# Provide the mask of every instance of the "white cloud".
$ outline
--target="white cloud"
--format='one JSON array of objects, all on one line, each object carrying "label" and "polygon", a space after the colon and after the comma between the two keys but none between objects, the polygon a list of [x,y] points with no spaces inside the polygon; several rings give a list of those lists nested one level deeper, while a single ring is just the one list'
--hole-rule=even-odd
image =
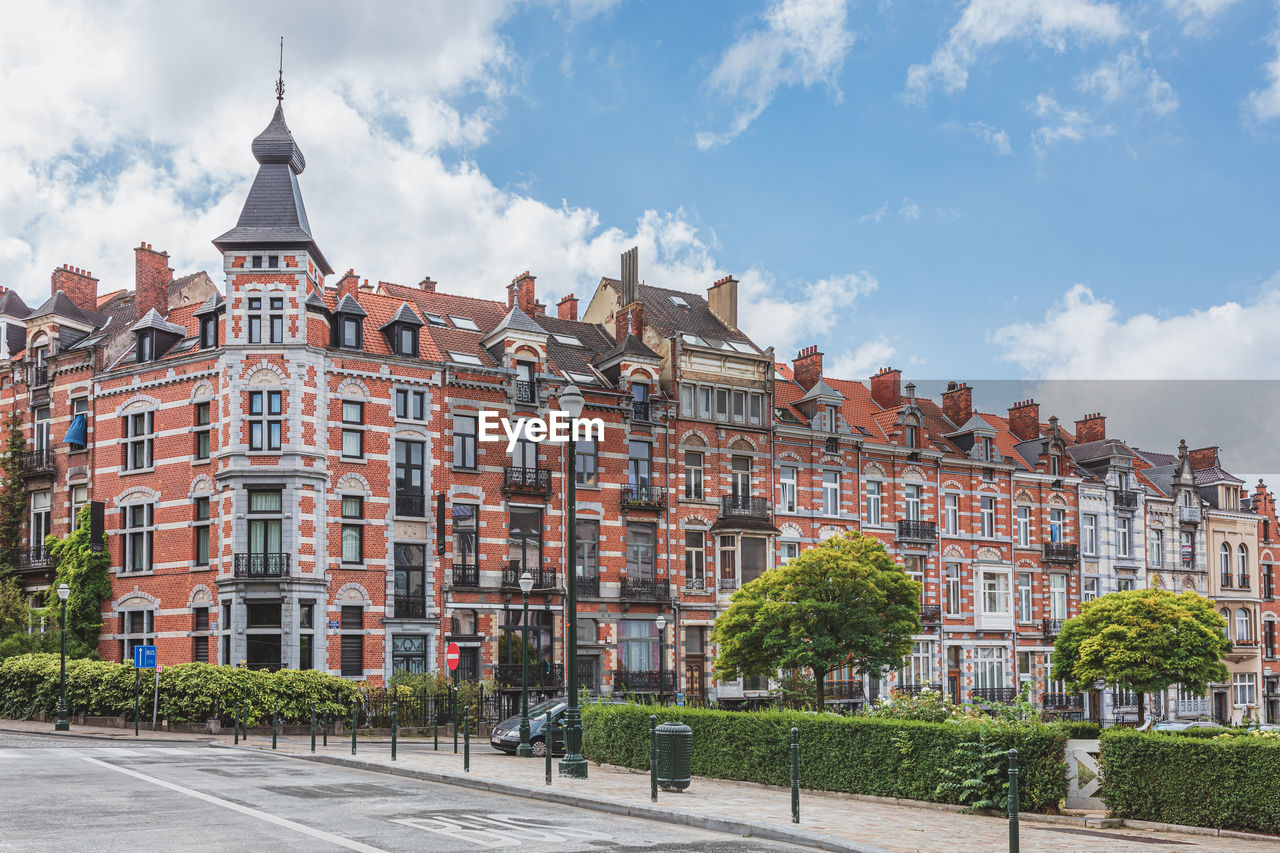
[{"label": "white cloud", "polygon": [[1123,317],[1113,302],[1097,296],[1085,285],[1076,285],[1044,313],[1042,320],[1009,325],[994,332],[989,339],[1003,350],[1001,358],[1020,366],[1028,375],[1046,379],[1280,379],[1280,363],[1270,358],[1253,358],[1250,354],[1269,351],[1280,316],[1280,275],[1276,276],[1247,304],[1229,302],[1164,317],[1143,313]]},{"label": "white cloud", "polygon": [[956,122],[949,122],[942,127],[947,130],[968,133],[989,144],[1002,156],[1009,156],[1013,153],[1009,137],[1006,131],[982,121],[971,121],[966,125],[962,125]]},{"label": "white cloud", "polygon": [[833,377],[865,381],[880,368],[893,362],[898,351],[885,336],[882,334],[859,345],[855,351],[824,360],[824,373]]},{"label": "white cloud", "polygon": [[[906,221],[913,221],[919,219],[921,211],[918,204],[905,196],[898,205],[897,214]],[[886,201],[874,211],[858,216],[857,221],[861,223],[880,223],[891,213],[892,207],[890,201]]]},{"label": "white cloud", "polygon": [[764,28],[746,31],[724,53],[707,81],[708,90],[732,104],[734,112],[725,130],[696,133],[695,141],[699,149],[704,150],[730,142],[745,130],[769,105],[780,88],[802,85],[807,88],[824,82],[840,97],[837,81],[847,53],[854,42],[854,35],[846,26],[846,0],[772,0],[763,17]]},{"label": "white cloud", "polygon": [[1026,39],[1034,40],[1058,52],[1065,51],[1069,38],[1081,41],[1113,40],[1127,33],[1128,29],[1118,8],[1112,4],[1078,0],[970,0],[957,23],[952,27],[945,42],[935,51],[928,64],[910,66],[907,76],[907,93],[915,98],[924,97],[936,83],[949,93],[963,90],[967,84],[969,71],[982,52],[1006,41]]},{"label": "white cloud", "polygon": [[[838,329],[846,329],[853,321],[853,307],[859,299],[878,290],[878,280],[866,271],[825,278],[815,282],[801,282],[782,287],[766,271],[750,270],[740,277],[739,321],[744,331],[762,346],[773,346],[780,359],[786,359],[801,347],[827,336]],[[836,358],[857,358],[855,353],[834,353]],[[705,288],[709,280],[703,279],[699,288]]]},{"label": "white cloud", "polygon": [[918,205],[909,199],[904,198],[899,208],[899,215],[909,221],[917,220],[920,215],[920,210]]},{"label": "white cloud", "polygon": [[1082,111],[1064,107],[1052,96],[1040,93],[1031,108],[1034,114],[1045,122],[1031,134],[1033,147],[1038,155],[1043,156],[1049,148],[1066,141],[1080,142],[1088,138],[1108,135],[1113,132],[1110,126],[1096,124],[1090,116]]},{"label": "white cloud", "polygon": [[860,215],[858,219],[859,224],[868,222],[879,223],[888,215],[890,207],[888,202],[884,202],[877,210],[867,214]]},{"label": "white cloud", "polygon": [[1164,0],[1164,6],[1178,18],[1183,24],[1184,32],[1190,35],[1205,35],[1208,31],[1207,22],[1237,2],[1237,0]]},{"label": "white cloud", "polygon": [[1264,67],[1266,82],[1264,87],[1251,92],[1247,98],[1244,105],[1247,118],[1254,122],[1260,123],[1270,121],[1280,116],[1280,20],[1268,38],[1276,54]]},{"label": "white cloud", "polygon": [[1147,66],[1138,54],[1138,48],[1134,47],[1118,54],[1114,61],[1103,63],[1093,70],[1082,75],[1077,84],[1082,92],[1097,92],[1104,102],[1109,105],[1132,99],[1142,102],[1144,109],[1162,116],[1169,115],[1177,110],[1180,102],[1177,94],[1169,83],[1163,79],[1155,69]]}]

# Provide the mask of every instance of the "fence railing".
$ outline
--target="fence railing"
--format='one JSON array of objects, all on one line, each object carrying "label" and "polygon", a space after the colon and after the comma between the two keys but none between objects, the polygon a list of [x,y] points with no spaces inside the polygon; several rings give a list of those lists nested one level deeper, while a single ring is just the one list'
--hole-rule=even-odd
[{"label": "fence railing", "polygon": [[479,570],[478,565],[470,565],[455,563],[452,567],[452,582],[454,586],[465,586],[472,587],[479,586]]},{"label": "fence railing", "polygon": [[426,517],[426,494],[397,491],[396,496],[396,515],[401,517],[418,518]]},{"label": "fence railing", "polygon": [[426,601],[422,595],[395,595],[393,603],[394,607],[393,611],[394,617],[398,619],[413,618],[426,618]]},{"label": "fence railing", "polygon": [[634,578],[624,577],[621,581],[621,598],[632,600],[665,600],[670,598],[670,586],[669,581],[644,578]]},{"label": "fence railing", "polygon": [[503,487],[507,492],[516,491],[544,494],[549,494],[552,487],[550,469],[533,467],[509,466],[504,469],[504,480]]},{"label": "fence railing", "polygon": [[234,555],[234,576],[238,578],[281,578],[289,576],[291,555],[286,553],[239,553]]},{"label": "fence railing", "polygon": [[539,565],[522,565],[513,561],[503,569],[502,585],[506,587],[519,587],[520,576],[527,570],[533,579],[533,589],[555,589],[557,574],[555,568]]},{"label": "fence railing", "polygon": [[18,467],[23,474],[31,474],[41,472],[52,471],[55,467],[55,456],[52,448],[43,448],[35,450],[22,452],[18,456]]},{"label": "fence railing", "polygon": [[[528,685],[532,688],[542,688],[546,687],[561,688],[565,682],[563,665],[542,661],[530,661],[527,666]],[[518,663],[496,665],[496,680],[499,685],[505,687],[520,687],[522,683],[522,665]]]},{"label": "fence railing", "polygon": [[976,702],[1001,703],[1012,702],[1017,695],[1017,690],[1010,687],[995,687],[993,688],[971,688],[971,694],[972,700]]}]

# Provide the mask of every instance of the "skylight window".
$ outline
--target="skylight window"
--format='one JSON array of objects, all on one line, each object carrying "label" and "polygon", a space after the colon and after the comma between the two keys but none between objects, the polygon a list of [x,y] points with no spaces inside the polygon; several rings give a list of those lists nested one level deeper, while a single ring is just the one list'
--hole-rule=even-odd
[{"label": "skylight window", "polygon": [[730,348],[742,353],[753,354],[754,350],[748,345],[744,343],[731,341],[726,343]]},{"label": "skylight window", "polygon": [[559,342],[566,345],[580,347],[584,346],[580,339],[576,336],[561,334],[554,334],[553,337]]},{"label": "skylight window", "polygon": [[567,371],[566,376],[575,383],[587,383],[589,384],[597,382],[596,378],[591,375],[583,373],[571,371]]},{"label": "skylight window", "polygon": [[425,316],[429,324],[433,326],[447,327],[448,325],[443,316],[431,313],[425,313]]},{"label": "skylight window", "polygon": [[473,331],[479,331],[479,328],[475,321],[469,318],[452,315],[448,315],[455,327],[462,330]]},{"label": "skylight window", "polygon": [[482,362],[478,356],[468,353],[464,353],[449,351],[450,360],[456,363],[463,364],[481,366]]},{"label": "skylight window", "polygon": [[684,307],[689,307],[688,303],[682,296],[674,295],[669,296],[671,302],[679,306]]},{"label": "skylight window", "polygon": [[687,343],[699,346],[707,346],[707,343],[699,336],[688,333],[682,333],[682,338],[685,343]]}]

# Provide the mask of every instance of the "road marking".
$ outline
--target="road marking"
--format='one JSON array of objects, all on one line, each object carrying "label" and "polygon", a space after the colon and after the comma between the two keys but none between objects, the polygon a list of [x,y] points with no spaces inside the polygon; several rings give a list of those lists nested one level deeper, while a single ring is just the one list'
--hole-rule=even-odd
[{"label": "road marking", "polygon": [[349,839],[259,810],[236,803],[202,792],[119,766],[107,763],[85,755],[79,755],[82,760],[197,799],[268,822],[343,848],[368,853],[387,853],[381,849]]},{"label": "road marking", "polygon": [[487,849],[517,847],[528,841],[539,841],[553,843],[567,843],[574,839],[586,841],[611,841],[610,835],[583,828],[558,826],[536,819],[511,815],[493,814],[435,812],[421,817],[392,819],[391,822],[440,835]]}]

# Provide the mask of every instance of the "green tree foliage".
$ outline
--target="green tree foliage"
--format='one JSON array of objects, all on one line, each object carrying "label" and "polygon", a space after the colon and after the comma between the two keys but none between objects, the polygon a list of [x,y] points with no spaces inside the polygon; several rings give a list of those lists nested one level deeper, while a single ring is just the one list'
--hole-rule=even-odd
[{"label": "green tree foliage", "polygon": [[1080,615],[1065,622],[1056,642],[1053,657],[1053,678],[1063,680],[1071,691],[1089,689],[1096,681],[1138,692],[1141,718],[1145,720],[1145,694],[1180,684],[1199,696],[1204,694],[1210,682],[1224,681],[1230,676],[1220,657],[1232,648],[1225,634],[1227,625],[1209,600],[1189,591],[1177,594],[1164,590],[1134,590],[1108,594],[1083,605]]},{"label": "green tree foliage", "polygon": [[65,582],[70,588],[70,595],[66,605],[66,612],[68,655],[74,657],[95,657],[101,625],[101,604],[111,593],[109,570],[110,556],[105,546],[99,553],[91,550],[89,542],[90,508],[86,504],[79,512],[77,529],[64,538],[48,537],[45,544],[57,567],[55,577],[47,592],[46,611],[52,621],[56,621],[61,611],[61,603],[57,595],[57,588]]},{"label": "green tree foliage", "polygon": [[21,539],[21,528],[26,509],[26,495],[20,469],[20,456],[25,447],[25,440],[20,428],[20,422],[16,416],[11,416],[6,423],[6,433],[3,452],[0,456],[0,577],[11,576],[13,555],[18,550]]},{"label": "green tree foliage", "polygon": [[740,676],[768,676],[782,669],[808,668],[815,677],[817,706],[823,707],[825,677],[834,670],[845,665],[861,673],[879,673],[883,667],[899,668],[912,647],[912,635],[920,630],[919,609],[921,586],[894,563],[878,540],[852,532],[828,540],[750,582],[733,594],[730,607],[718,617],[712,636],[718,648],[715,666],[718,680],[731,680]]}]

